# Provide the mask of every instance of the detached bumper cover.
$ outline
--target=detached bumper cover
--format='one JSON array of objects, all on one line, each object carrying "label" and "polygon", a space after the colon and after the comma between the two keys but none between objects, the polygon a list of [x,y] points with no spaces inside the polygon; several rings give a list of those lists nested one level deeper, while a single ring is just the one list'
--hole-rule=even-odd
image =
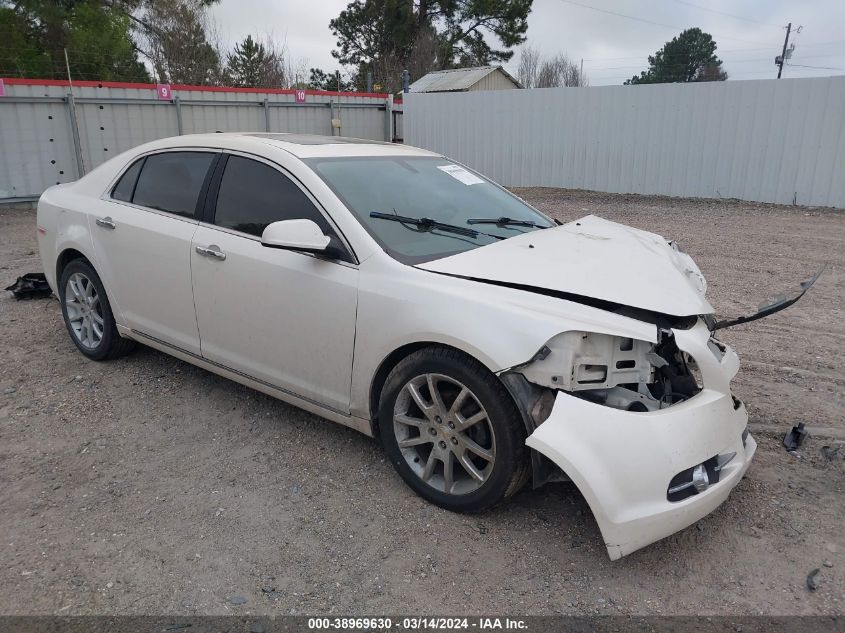
[{"label": "detached bumper cover", "polygon": [[[705,388],[690,400],[656,411],[639,413],[613,409],[559,391],[550,417],[534,431],[525,443],[556,463],[573,481],[587,500],[601,530],[610,558],[615,560],[686,527],[711,512],[723,502],[746,471],[756,449],[753,437],[741,438],[747,423],[746,407],[731,397],[728,384],[738,369],[738,357],[729,347],[719,359],[708,349],[709,332],[702,322],[693,328],[674,332],[679,348],[696,358]],[[716,456],[736,452],[735,457],[722,469],[719,481],[700,493],[678,502],[668,502],[667,495],[668,484],[676,474]]]}]

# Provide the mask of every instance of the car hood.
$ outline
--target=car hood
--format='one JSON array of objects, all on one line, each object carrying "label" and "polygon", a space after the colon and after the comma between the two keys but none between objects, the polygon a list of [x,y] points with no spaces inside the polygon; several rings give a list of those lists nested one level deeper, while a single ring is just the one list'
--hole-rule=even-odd
[{"label": "car hood", "polygon": [[564,225],[528,233],[417,266],[429,271],[482,281],[558,292],[611,302],[673,316],[684,316],[710,314],[714,310],[705,297],[706,283],[700,271],[691,258],[661,236],[590,215]]}]

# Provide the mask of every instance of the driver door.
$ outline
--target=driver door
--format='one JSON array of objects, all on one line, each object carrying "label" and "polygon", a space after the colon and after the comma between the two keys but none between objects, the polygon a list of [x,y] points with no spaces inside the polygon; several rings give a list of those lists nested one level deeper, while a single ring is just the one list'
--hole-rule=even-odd
[{"label": "driver door", "polygon": [[335,230],[302,187],[274,164],[233,154],[222,157],[215,180],[219,184],[209,223],[202,223],[194,235],[191,250],[192,283],[203,357],[271,386],[342,413],[348,413],[357,302],[358,270],[349,253],[346,261],[262,246],[259,235],[270,222],[303,218],[313,220],[339,244]]}]

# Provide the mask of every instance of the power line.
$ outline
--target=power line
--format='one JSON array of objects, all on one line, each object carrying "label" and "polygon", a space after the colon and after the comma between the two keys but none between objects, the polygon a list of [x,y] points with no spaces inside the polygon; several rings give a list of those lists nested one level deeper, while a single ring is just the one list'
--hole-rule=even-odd
[{"label": "power line", "polygon": [[[609,10],[578,2],[574,0],[558,0],[561,2],[583,8],[640,22],[674,30],[683,30],[687,27],[684,27],[658,22]],[[761,42],[752,41],[731,37],[725,36],[718,39],[725,39],[739,41],[754,44],[764,44]]]},{"label": "power line", "polygon": [[[724,49],[717,49],[717,53],[721,54],[738,52],[767,51],[771,50],[772,46],[764,46],[766,47],[748,48]],[[632,59],[642,59],[645,55],[637,55],[635,56],[614,57],[592,58],[584,58],[585,61],[614,61]],[[836,41],[821,42],[810,44],[802,44],[802,49],[815,48],[839,44],[845,44],[845,40],[834,40]],[[830,54],[830,56],[844,54],[844,52]]]},{"label": "power line", "polygon": [[748,18],[702,6],[683,0],[675,0],[677,3],[701,10],[740,20],[767,26],[781,26],[770,23]]},{"label": "power line", "polygon": [[[607,66],[587,67],[590,72],[601,70],[632,69],[643,68],[642,64],[637,65],[617,66],[605,67]],[[768,58],[756,58],[730,61],[731,64],[736,63],[745,63],[765,61],[769,61],[771,59],[767,57]],[[675,68],[686,67],[689,63],[683,62],[676,63],[664,64],[661,67],[670,68]]]},{"label": "power line", "polygon": [[561,2],[604,13],[641,22],[658,26],[674,29],[681,28],[676,26],[657,22],[608,10],[580,3],[573,0],[560,0]]},{"label": "power line", "polygon": [[835,67],[818,66],[814,66],[798,64],[791,64],[785,64],[790,67],[797,67],[810,69],[827,70],[832,70],[845,71],[845,68]]},{"label": "power line", "polygon": [[[634,56],[615,57],[593,58],[584,58],[585,61],[614,61],[632,59],[641,59],[648,56],[646,55],[638,55]],[[718,53],[738,52],[751,51],[771,50],[770,46],[767,47],[753,48],[733,49],[717,50]]]}]

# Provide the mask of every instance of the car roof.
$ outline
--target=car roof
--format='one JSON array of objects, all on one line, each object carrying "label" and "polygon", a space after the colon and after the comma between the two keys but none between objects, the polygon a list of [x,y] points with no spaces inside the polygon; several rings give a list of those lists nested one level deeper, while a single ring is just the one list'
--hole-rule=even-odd
[{"label": "car roof", "polygon": [[272,146],[283,150],[300,158],[358,156],[440,156],[434,152],[401,144],[390,143],[347,137],[314,135],[290,133],[213,133],[185,135],[157,140],[146,147],[160,149],[178,147],[212,147],[237,150],[252,150],[260,153],[262,146]]}]

